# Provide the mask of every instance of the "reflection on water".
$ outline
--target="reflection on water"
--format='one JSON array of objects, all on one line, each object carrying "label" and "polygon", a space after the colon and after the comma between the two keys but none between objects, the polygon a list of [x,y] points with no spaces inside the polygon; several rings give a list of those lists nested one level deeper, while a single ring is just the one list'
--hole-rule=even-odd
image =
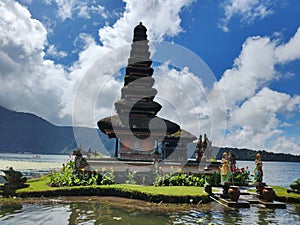
[{"label": "reflection on water", "polygon": [[199,224],[200,222],[203,224],[207,224],[211,223],[216,224],[261,224],[296,224],[299,222],[300,218],[299,210],[296,210],[295,206],[289,206],[288,209],[267,209],[252,207],[249,209],[241,209],[232,211],[230,210],[225,211],[220,209],[215,211],[191,211],[187,212],[182,215],[178,215],[175,224]]},{"label": "reflection on water", "polygon": [[300,205],[288,205],[287,209],[275,209],[275,210],[252,207],[249,209],[229,210],[220,206],[216,203],[212,203],[205,205],[201,208],[179,213],[162,213],[144,212],[140,210],[129,210],[110,206],[104,203],[94,203],[73,203],[69,204],[35,205],[30,204],[2,205],[0,209],[0,224],[3,225],[19,224],[26,225],[39,224],[43,225],[58,224],[62,225],[67,224],[71,225],[76,224],[143,224],[147,225],[164,224],[207,224],[211,223],[216,224],[290,224],[297,224],[300,220]]}]

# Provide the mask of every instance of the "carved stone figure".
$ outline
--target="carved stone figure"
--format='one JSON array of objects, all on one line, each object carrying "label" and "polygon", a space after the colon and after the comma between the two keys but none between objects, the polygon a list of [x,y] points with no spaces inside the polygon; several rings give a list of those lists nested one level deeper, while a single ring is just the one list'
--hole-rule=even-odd
[{"label": "carved stone figure", "polygon": [[230,173],[229,163],[228,156],[227,152],[224,152],[222,156],[222,162],[221,160],[222,165],[221,170],[221,184],[223,184],[227,182],[228,182]]},{"label": "carved stone figure", "polygon": [[254,170],[254,181],[260,183],[263,181],[263,169],[262,171],[263,164],[261,159],[261,155],[258,153],[257,152],[255,162],[256,166]]},{"label": "carved stone figure", "polygon": [[7,170],[3,170],[3,173],[6,174],[2,177],[8,182],[4,184],[4,189],[3,187],[4,192],[9,192],[16,189],[27,187],[30,185],[24,183],[27,181],[27,178],[23,176],[22,172],[16,171],[11,167]]},{"label": "carved stone figure", "polygon": [[229,155],[229,165],[231,172],[235,172],[236,170],[236,156],[234,155],[232,150],[230,150]]},{"label": "carved stone figure", "polygon": [[89,171],[91,170],[89,165],[85,158],[83,156],[80,150],[78,149],[73,152],[73,155],[75,155],[75,169],[78,170],[82,170]]},{"label": "carved stone figure", "polygon": [[200,135],[198,139],[197,145],[196,146],[195,151],[196,155],[195,153],[196,161],[199,162],[200,162],[203,154],[202,150],[203,146],[202,140],[202,136]]}]

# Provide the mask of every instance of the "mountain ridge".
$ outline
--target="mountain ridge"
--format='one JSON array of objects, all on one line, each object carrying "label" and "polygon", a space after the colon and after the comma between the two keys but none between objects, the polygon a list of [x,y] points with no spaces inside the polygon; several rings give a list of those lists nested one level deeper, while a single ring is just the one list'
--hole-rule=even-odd
[{"label": "mountain ridge", "polygon": [[[12,111],[0,106],[0,135],[1,139],[0,144],[0,152],[12,153],[25,152],[29,152],[41,154],[64,154],[69,153],[76,149],[80,143],[76,143],[76,139],[80,139],[84,138],[88,140],[92,133],[97,132],[106,149],[112,148],[113,140],[108,140],[108,138],[96,129],[83,127],[76,127],[76,138],[75,138],[72,126],[57,126],[40,117],[30,113],[18,112]],[[90,140],[91,145],[87,146],[83,145],[84,148],[96,148],[97,144]]]}]

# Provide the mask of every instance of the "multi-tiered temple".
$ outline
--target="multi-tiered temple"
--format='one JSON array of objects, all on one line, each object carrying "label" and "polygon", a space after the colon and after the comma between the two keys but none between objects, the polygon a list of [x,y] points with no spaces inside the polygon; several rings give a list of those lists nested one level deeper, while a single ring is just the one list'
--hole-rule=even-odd
[{"label": "multi-tiered temple", "polygon": [[[124,86],[121,90],[121,100],[115,102],[116,115],[102,119],[97,123],[100,130],[111,138],[116,138],[116,145],[115,156],[123,160],[144,160],[148,161],[153,159],[154,148],[159,145],[162,159],[169,158],[173,160],[186,160],[187,156],[187,151],[186,144],[196,139],[193,135],[181,129],[180,126],[168,120],[157,117],[156,115],[162,107],[159,103],[155,102],[153,98],[157,95],[157,90],[153,88],[154,80],[152,77],[154,71],[151,67],[152,63],[150,56],[149,48],[146,31],[148,30],[141,23],[134,28],[134,34],[133,41],[124,79]],[[177,153],[173,153],[175,148]]]}]

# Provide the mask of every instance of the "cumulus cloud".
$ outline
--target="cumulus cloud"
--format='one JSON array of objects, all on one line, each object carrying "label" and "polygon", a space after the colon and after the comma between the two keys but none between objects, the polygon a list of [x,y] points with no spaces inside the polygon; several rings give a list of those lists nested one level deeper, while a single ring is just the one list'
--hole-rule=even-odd
[{"label": "cumulus cloud", "polygon": [[226,2],[221,5],[224,9],[225,13],[225,17],[221,19],[219,26],[224,32],[228,32],[229,31],[228,24],[233,17],[235,16],[240,17],[242,23],[251,23],[255,20],[264,18],[269,15],[273,13],[272,6],[272,4],[267,0],[268,1],[262,0],[227,0]]},{"label": "cumulus cloud", "polygon": [[56,57],[57,58],[62,58],[67,56],[68,54],[67,52],[63,51],[58,51],[55,45],[50,45],[47,50],[46,53],[47,55]]},{"label": "cumulus cloud", "polygon": [[[95,13],[101,16],[105,19],[109,18],[109,14],[106,10],[105,7],[101,5],[96,3],[96,1],[90,1],[70,0],[55,0],[58,9],[57,12],[57,16],[63,20],[63,21],[67,19],[71,19],[75,16],[80,18],[89,19],[90,19],[92,14]],[[46,5],[50,3],[46,1]]]},{"label": "cumulus cloud", "polygon": [[63,20],[67,19],[68,18],[72,18],[73,11],[75,4],[76,6],[77,0],[55,0],[56,3],[58,8],[58,16]]},{"label": "cumulus cloud", "polygon": [[106,26],[100,29],[99,32],[100,39],[104,46],[111,47],[121,46],[127,43],[130,43],[132,39],[132,34],[127,30],[132,30],[141,20],[151,32],[147,34],[149,34],[149,38],[153,40],[162,40],[166,36],[174,36],[180,33],[182,30],[180,25],[181,21],[179,14],[183,7],[189,6],[194,0],[172,0],[166,1],[162,0],[152,1],[145,1],[141,5],[139,0],[125,0],[126,4],[125,11],[120,19],[112,26]]},{"label": "cumulus cloud", "polygon": [[295,60],[300,58],[300,50],[299,52],[300,46],[300,28],[299,26],[296,33],[287,43],[277,47],[276,50],[275,54],[276,60],[280,63],[285,63],[290,61]]},{"label": "cumulus cloud", "polygon": [[[122,44],[130,43],[132,38],[132,33],[127,31],[132,29],[140,20],[151,21],[153,32],[157,38],[166,35],[176,35],[181,31],[179,13],[184,5],[188,5],[192,2],[187,0],[169,1],[157,1],[151,4],[147,3],[144,7],[132,7],[138,2],[127,0],[125,12],[113,27],[105,27],[100,29],[98,33],[101,33],[100,40],[103,41],[103,45],[98,45],[92,37],[86,34],[81,34],[81,39],[85,42],[85,47],[79,54],[79,59],[75,62],[66,70],[62,66],[44,58],[46,54],[57,56],[64,57],[66,52],[58,51],[54,45],[48,45],[47,40],[47,31],[41,22],[33,18],[27,8],[12,0],[0,3],[0,25],[2,31],[0,35],[1,53],[0,51],[1,66],[1,82],[2,90],[0,99],[2,105],[11,109],[32,112],[56,124],[65,124],[70,122],[72,114],[74,98],[81,81],[98,59],[111,52]],[[55,0],[60,12],[58,12],[62,19],[71,18],[73,14],[81,3],[74,0]],[[110,75],[109,81],[107,84],[109,88],[104,88],[102,94],[106,96],[107,102],[113,102],[116,96],[119,92],[122,81],[116,79]],[[106,65],[106,68],[97,69],[99,78],[98,84],[104,83],[108,78],[108,71],[115,71],[123,66],[125,62],[121,65],[117,63]],[[153,7],[158,11],[154,14],[158,16],[161,12],[167,19],[163,27],[155,26],[153,21],[155,17],[150,18],[144,12],[150,10],[154,12]],[[88,9],[104,15],[105,8],[95,5]],[[104,116],[111,108],[111,106],[107,108],[102,108],[99,117]],[[116,36],[109,41],[104,36],[111,37]],[[90,85],[97,84],[96,82],[91,81]],[[80,14],[84,16],[84,9]],[[125,54],[122,50],[120,54]],[[119,44],[115,46],[114,42]]]},{"label": "cumulus cloud", "polygon": [[269,149],[273,152],[281,153],[283,152],[296,155],[300,155],[299,146],[300,146],[299,139],[295,137],[293,137],[287,138],[287,137],[282,135],[282,136],[277,137],[272,143],[272,147]]},{"label": "cumulus cloud", "polygon": [[[1,64],[6,66],[1,68],[0,74],[1,84],[1,92],[0,97],[1,105],[10,108],[17,110],[23,110],[37,114],[42,115],[51,121],[57,121],[57,118],[60,118],[60,109],[65,108],[62,99],[64,95],[64,90],[68,85],[63,68],[59,65],[55,65],[52,61],[43,59],[44,55],[44,47],[47,43],[47,33],[45,28],[39,21],[32,18],[28,10],[16,2],[10,0],[0,4],[0,29],[3,31],[0,35],[1,54],[0,52]],[[57,111],[50,111],[49,109],[57,108]]]},{"label": "cumulus cloud", "polygon": [[228,108],[230,108],[241,103],[244,100],[254,95],[259,88],[266,84],[269,80],[275,79],[275,75],[276,75],[274,66],[275,64],[274,53],[275,43],[271,41],[269,37],[249,37],[244,43],[240,55],[235,59],[234,64],[232,69],[226,70],[219,82],[226,99],[226,104]]},{"label": "cumulus cloud", "polygon": [[[280,79],[284,76],[275,70],[277,64],[286,64],[292,61],[300,58],[299,53],[293,49],[300,44],[299,33],[299,27],[294,36],[286,43],[279,44],[279,40],[276,39],[272,40],[268,37],[249,37],[243,45],[242,51],[235,61],[232,69],[226,70],[218,84],[223,92],[226,104],[226,109],[228,113],[228,133],[225,137],[223,144],[229,146],[237,146],[249,148],[260,149],[264,148],[269,143],[271,143],[268,150],[279,151],[280,145],[276,138],[287,141],[295,153],[300,150],[299,142],[294,142],[290,139],[286,138],[283,128],[286,120],[294,116],[298,116],[300,95],[293,96],[273,90],[267,87],[270,82],[275,79]],[[291,151],[286,148],[282,148],[281,151]]]}]

